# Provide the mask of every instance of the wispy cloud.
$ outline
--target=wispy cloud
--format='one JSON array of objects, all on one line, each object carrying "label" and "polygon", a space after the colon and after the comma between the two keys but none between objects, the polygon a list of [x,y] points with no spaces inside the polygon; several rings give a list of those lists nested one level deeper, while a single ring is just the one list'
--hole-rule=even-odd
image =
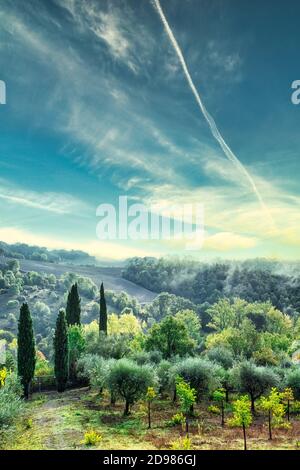
[{"label": "wispy cloud", "polygon": [[3,180],[0,180],[0,199],[4,200],[14,205],[19,205],[43,211],[51,212],[57,214],[77,214],[86,212],[90,210],[87,204],[76,198],[68,194],[51,192],[37,192],[17,187],[15,185]]}]

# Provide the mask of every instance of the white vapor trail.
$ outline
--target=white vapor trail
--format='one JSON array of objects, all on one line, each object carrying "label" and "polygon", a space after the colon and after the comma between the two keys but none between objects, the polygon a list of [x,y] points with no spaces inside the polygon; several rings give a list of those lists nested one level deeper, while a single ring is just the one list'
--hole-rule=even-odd
[{"label": "white vapor trail", "polygon": [[228,160],[245,176],[265,213],[267,214],[273,225],[274,223],[267,207],[264,202],[260,193],[252,177],[243,165],[229,147],[221,135],[213,118],[209,113],[204,105],[191,77],[182,52],[172,31],[161,7],[159,0],[153,0],[153,4],[159,15],[164,26],[166,32],[177,55],[181,64],[184,74],[199,107],[208,124],[213,135],[221,147]]}]

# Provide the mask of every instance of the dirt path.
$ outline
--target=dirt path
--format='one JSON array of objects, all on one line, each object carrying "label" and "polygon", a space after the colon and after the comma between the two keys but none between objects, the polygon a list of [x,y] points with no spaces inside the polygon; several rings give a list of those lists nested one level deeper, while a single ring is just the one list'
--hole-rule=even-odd
[{"label": "dirt path", "polygon": [[72,449],[80,447],[83,436],[80,419],[76,411],[81,406],[81,400],[85,396],[87,389],[83,388],[67,391],[62,394],[55,392],[44,393],[41,395],[35,394],[32,399],[26,405],[25,411],[20,421],[17,426],[16,432],[13,438],[14,442],[10,442],[11,448],[18,449],[41,449],[45,450],[68,449]]}]

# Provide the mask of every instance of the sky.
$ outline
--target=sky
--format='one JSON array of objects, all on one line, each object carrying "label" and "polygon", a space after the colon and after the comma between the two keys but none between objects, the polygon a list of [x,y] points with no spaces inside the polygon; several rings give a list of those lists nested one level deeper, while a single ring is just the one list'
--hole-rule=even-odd
[{"label": "sky", "polygon": [[[161,0],[160,5],[176,40],[195,88],[226,144],[238,160],[238,164],[230,160],[216,139],[195,98],[179,58],[158,12],[151,0],[0,0],[0,79],[6,83],[6,104],[0,107],[0,240],[45,246],[51,248],[81,249],[102,259],[119,260],[133,256],[189,255],[200,259],[270,257],[298,260],[300,252],[300,157],[300,107],[291,103],[292,81],[300,79],[299,46],[299,23],[300,3],[296,0],[286,2],[225,0]],[[95,232],[99,219],[95,212],[100,203],[113,204],[117,209],[119,196],[128,196],[128,204],[141,203],[160,213],[173,205],[202,204],[204,212],[204,244],[198,249],[187,252],[184,240],[99,240]],[[258,191],[256,195],[248,175]]]}]

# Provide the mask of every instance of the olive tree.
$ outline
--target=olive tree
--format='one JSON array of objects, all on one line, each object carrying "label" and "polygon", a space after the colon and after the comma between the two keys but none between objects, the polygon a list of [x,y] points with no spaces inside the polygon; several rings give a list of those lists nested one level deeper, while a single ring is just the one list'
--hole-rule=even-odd
[{"label": "olive tree", "polygon": [[278,375],[271,369],[267,367],[260,366],[256,366],[253,362],[249,361],[245,361],[240,364],[235,370],[235,375],[236,385],[239,391],[243,393],[248,393],[250,397],[251,401],[251,410],[254,414],[255,410],[255,401],[259,398],[265,393],[273,387],[279,386],[280,379]]},{"label": "olive tree", "polygon": [[122,398],[125,402],[124,415],[128,415],[131,407],[136,401],[147,393],[148,387],[153,386],[154,380],[154,376],[153,369],[149,366],[140,366],[131,360],[125,359],[120,359],[112,366],[108,378],[108,386],[112,393]]}]

